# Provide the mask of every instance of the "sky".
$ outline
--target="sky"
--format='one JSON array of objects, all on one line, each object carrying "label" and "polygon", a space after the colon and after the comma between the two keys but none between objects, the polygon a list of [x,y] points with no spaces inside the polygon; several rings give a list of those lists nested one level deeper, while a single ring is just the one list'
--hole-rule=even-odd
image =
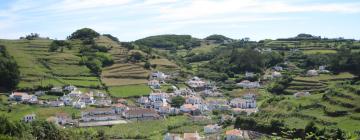
[{"label": "sky", "polygon": [[308,33],[319,36],[331,38],[342,37],[356,39],[360,39],[360,0],[324,0],[0,0],[0,38],[7,39],[15,39],[33,32],[38,33],[42,36],[57,39],[64,39],[73,32],[78,29],[86,27],[91,28],[103,34],[111,34],[117,37],[122,41],[131,41],[153,35],[168,34],[188,34],[198,38],[203,38],[212,34],[221,34],[236,39],[248,37],[252,40],[271,39],[291,37],[295,36],[300,33]]}]

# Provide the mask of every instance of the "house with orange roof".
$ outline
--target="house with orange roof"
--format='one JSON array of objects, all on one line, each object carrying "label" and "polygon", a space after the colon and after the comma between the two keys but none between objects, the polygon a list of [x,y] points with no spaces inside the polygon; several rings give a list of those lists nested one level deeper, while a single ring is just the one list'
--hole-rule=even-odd
[{"label": "house with orange roof", "polygon": [[226,138],[226,140],[241,140],[243,138],[242,135],[242,131],[241,131],[237,129],[231,129],[233,130],[229,130],[225,132]]}]

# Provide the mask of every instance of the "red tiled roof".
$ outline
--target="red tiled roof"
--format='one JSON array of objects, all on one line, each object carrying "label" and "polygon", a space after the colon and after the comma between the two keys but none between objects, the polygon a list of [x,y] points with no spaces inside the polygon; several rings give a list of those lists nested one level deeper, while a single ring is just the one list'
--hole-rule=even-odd
[{"label": "red tiled roof", "polygon": [[226,131],[226,135],[241,135],[241,131],[237,129],[232,129],[234,130],[230,130]]}]

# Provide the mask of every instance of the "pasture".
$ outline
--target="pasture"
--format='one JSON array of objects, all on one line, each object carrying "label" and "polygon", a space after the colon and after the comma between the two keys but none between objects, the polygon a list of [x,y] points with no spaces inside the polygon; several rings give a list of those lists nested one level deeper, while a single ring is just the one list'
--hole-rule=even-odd
[{"label": "pasture", "polygon": [[131,85],[117,86],[113,86],[109,87],[109,91],[111,95],[111,96],[116,97],[124,98],[125,97],[141,96],[145,95],[149,95],[151,91],[151,89],[145,84],[140,84],[138,85]]}]

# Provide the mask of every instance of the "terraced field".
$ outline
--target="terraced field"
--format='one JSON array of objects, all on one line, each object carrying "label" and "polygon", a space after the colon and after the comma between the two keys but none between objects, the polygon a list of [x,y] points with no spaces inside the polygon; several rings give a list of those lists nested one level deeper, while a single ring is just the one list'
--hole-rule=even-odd
[{"label": "terraced field", "polygon": [[355,77],[352,74],[348,73],[341,73],[337,75],[324,74],[318,75],[320,76],[310,77],[301,77],[299,76],[294,78],[294,79],[290,84],[290,86],[285,90],[290,93],[295,93],[299,91],[317,92],[322,92],[329,88],[329,84],[330,84],[334,82],[351,79]]},{"label": "terraced field", "polygon": [[37,86],[46,86],[50,85],[59,86],[71,84],[80,87],[97,87],[101,86],[99,79],[94,75],[90,71],[87,67],[79,64],[80,58],[78,55],[78,42],[71,42],[74,46],[72,50],[64,49],[64,52],[49,52],[48,50],[51,40],[0,40],[0,44],[5,45],[9,53],[14,57],[20,68],[21,75],[21,79],[18,88],[33,88]]},{"label": "terraced field", "polygon": [[288,126],[295,128],[304,128],[308,121],[313,121],[322,127],[332,128],[337,127],[352,133],[357,133],[360,129],[360,113],[359,111],[360,105],[358,101],[360,100],[360,94],[357,93],[360,89],[354,85],[348,85],[344,87],[342,84],[336,84],[329,87],[331,90],[324,93],[316,94],[300,98],[295,98],[291,96],[288,96],[282,100],[277,102],[273,104],[264,105],[262,110],[266,112],[275,112],[276,117],[283,119]]},{"label": "terraced field", "polygon": [[106,67],[104,68],[102,73],[101,76],[102,81],[108,86],[117,86],[133,84],[137,84],[146,83],[149,72],[149,71],[143,68],[143,64],[141,63],[130,63],[126,62],[128,51],[127,49],[122,47],[118,44],[113,42],[114,41],[108,41],[112,48],[109,52],[112,56],[114,63],[112,66]]}]

